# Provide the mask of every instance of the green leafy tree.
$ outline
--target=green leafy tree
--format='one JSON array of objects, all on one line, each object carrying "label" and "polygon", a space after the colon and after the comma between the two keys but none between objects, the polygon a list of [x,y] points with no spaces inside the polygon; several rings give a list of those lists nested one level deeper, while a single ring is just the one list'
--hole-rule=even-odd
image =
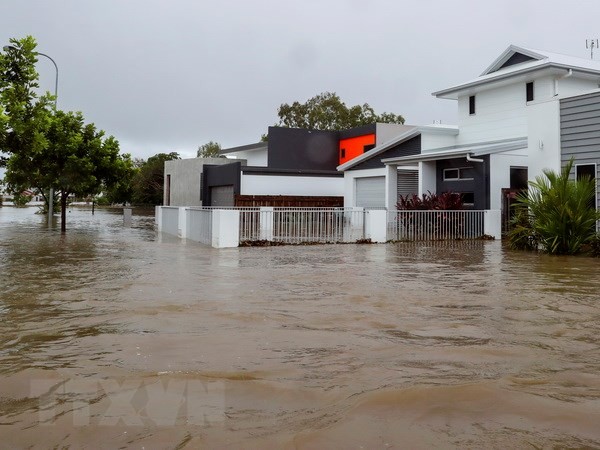
[{"label": "green leafy tree", "polygon": [[[47,145],[47,140],[45,134],[51,119],[51,112],[50,108],[53,98],[49,93],[38,97],[37,92],[39,87],[38,76],[35,66],[37,62],[36,43],[33,37],[29,36],[19,40],[10,38],[10,49],[0,53],[0,155],[0,166],[6,167],[11,154],[25,155],[38,153],[44,150]],[[34,187],[41,188],[37,184],[26,187]],[[46,196],[42,193],[47,202]]]},{"label": "green leafy tree", "polygon": [[180,159],[179,154],[175,152],[169,153],[160,153],[149,158],[139,168],[133,179],[133,202],[137,204],[142,204],[159,205],[163,203],[164,173],[164,167],[165,161]]},{"label": "green leafy tree", "polygon": [[27,205],[31,200],[32,198],[33,197],[24,193],[14,193],[13,198],[13,206],[21,208],[27,206]]},{"label": "green leafy tree", "polygon": [[201,158],[218,157],[223,157],[225,156],[220,154],[221,149],[221,145],[217,142],[209,141],[209,142],[198,147],[197,156]]},{"label": "green leafy tree", "polygon": [[119,172],[120,171],[121,176],[110,186],[103,186],[102,190],[106,205],[107,204],[122,203],[132,202],[134,189],[133,188],[133,181],[139,169],[131,158],[129,154],[124,154],[119,164],[121,165]]},{"label": "green leafy tree", "polygon": [[368,103],[348,107],[336,93],[325,92],[311,98],[304,103],[296,102],[289,104],[285,103],[278,108],[279,126],[321,130],[342,130],[374,123],[391,123],[404,124],[404,118],[400,115],[385,112],[378,115]]},{"label": "green leafy tree", "polygon": [[65,112],[58,110],[51,116],[49,125],[45,131],[46,145],[44,149],[36,152],[15,152],[9,157],[5,179],[12,192],[32,185],[42,189],[53,188],[58,194],[61,207],[61,232],[66,232],[66,213],[67,201],[70,194],[82,197],[98,194],[105,187],[111,187],[126,175],[129,165],[129,156],[120,156],[118,141],[112,136],[105,138],[103,130],[98,131],[93,124],[85,124],[81,113]]},{"label": "green leafy tree", "polygon": [[38,98],[36,93],[38,75],[35,69],[37,57],[35,40],[30,36],[20,40],[11,39],[11,49],[0,55],[0,98],[4,128],[0,148],[7,156],[5,181],[10,191],[19,192],[34,187],[42,193],[52,188],[59,194],[61,206],[61,232],[66,232],[66,208],[68,196],[72,194],[82,197],[98,194],[103,186],[110,187],[123,176],[129,157],[119,155],[119,143],[111,136],[105,139],[103,131],[98,131],[93,124],[85,124],[81,113],[65,112],[49,108],[53,97],[47,94]]},{"label": "green leafy tree", "polygon": [[528,192],[520,194],[517,198],[516,206],[519,210],[513,222],[513,227],[509,234],[509,245],[516,249],[532,249],[540,247],[549,254],[575,254],[580,252],[585,245],[590,243],[594,240],[596,233],[596,223],[600,218],[600,213],[591,205],[595,198],[596,182],[589,177],[577,180],[570,179],[570,175],[574,162],[573,158],[562,169],[560,173],[548,170],[544,170],[544,175],[536,177],[535,181],[531,182]]}]

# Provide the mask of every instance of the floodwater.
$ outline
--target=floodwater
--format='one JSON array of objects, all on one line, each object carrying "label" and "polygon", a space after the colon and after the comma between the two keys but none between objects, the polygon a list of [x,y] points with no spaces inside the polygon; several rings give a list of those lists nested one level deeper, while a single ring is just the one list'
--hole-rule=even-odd
[{"label": "floodwater", "polygon": [[154,233],[151,217],[134,216],[133,228],[123,228],[120,212],[78,210],[70,211],[67,235],[45,228],[44,217],[33,214],[33,209],[0,208],[0,448],[364,448],[600,448],[600,260],[508,252],[497,242],[477,242],[216,249]]}]

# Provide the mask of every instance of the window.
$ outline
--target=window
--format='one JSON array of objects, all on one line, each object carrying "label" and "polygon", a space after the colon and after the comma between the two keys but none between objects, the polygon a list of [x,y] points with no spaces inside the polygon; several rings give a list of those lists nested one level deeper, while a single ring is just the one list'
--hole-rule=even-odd
[{"label": "window", "polygon": [[475,115],[475,96],[470,96],[469,99],[469,115]]},{"label": "window", "polygon": [[200,172],[200,181],[199,198],[200,202],[204,201],[203,200],[203,174],[204,173]]},{"label": "window", "polygon": [[370,144],[368,145],[364,145],[363,150],[364,154],[365,153],[370,150],[374,148],[375,146],[375,144]]},{"label": "window", "polygon": [[534,100],[534,82],[530,82],[526,83],[526,101],[529,102]]},{"label": "window", "polygon": [[522,190],[527,189],[528,185],[528,169],[519,167],[510,167],[510,189],[517,190]]},{"label": "window", "polygon": [[474,204],[474,193],[472,192],[463,192],[465,193],[461,193],[461,198],[465,206],[473,206]]},{"label": "window", "polygon": [[170,206],[170,195],[171,179],[171,175],[169,174],[167,174],[166,183],[166,189],[164,203],[165,206]]},{"label": "window", "polygon": [[576,176],[577,180],[579,180],[585,177],[592,178],[590,179],[595,179],[596,177],[596,165],[594,164],[587,164],[583,165],[576,165]]},{"label": "window", "polygon": [[471,167],[464,167],[462,168],[449,168],[443,170],[443,180],[446,181],[471,180],[475,179],[474,178],[474,169]]},{"label": "window", "polygon": [[444,169],[444,181],[455,180],[461,179],[460,178],[460,176],[459,169]]},{"label": "window", "polygon": [[[577,180],[584,179],[582,178],[587,178],[596,181],[596,164],[583,164],[581,165],[576,165],[575,170]],[[590,209],[597,209],[596,207],[597,201],[595,196],[591,201],[589,205]]]},{"label": "window", "polygon": [[343,149],[340,149],[340,157],[341,159],[345,158],[345,148],[341,148]]}]

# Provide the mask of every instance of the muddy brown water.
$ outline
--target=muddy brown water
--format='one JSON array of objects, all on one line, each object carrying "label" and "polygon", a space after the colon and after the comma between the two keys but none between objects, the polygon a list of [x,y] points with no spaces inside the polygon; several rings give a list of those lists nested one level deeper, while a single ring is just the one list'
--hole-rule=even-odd
[{"label": "muddy brown water", "polygon": [[154,233],[152,216],[134,215],[133,228],[123,228],[119,211],[72,210],[67,235],[45,228],[44,217],[33,215],[34,208],[17,209],[0,207],[0,448],[498,448],[600,448],[600,260],[586,258],[554,257],[506,251],[499,242],[482,242],[215,249]]}]

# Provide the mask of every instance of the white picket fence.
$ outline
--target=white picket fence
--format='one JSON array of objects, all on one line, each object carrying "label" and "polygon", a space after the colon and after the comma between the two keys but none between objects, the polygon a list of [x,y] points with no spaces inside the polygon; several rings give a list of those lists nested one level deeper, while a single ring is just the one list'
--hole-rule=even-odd
[{"label": "white picket fence", "polygon": [[500,238],[500,212],[495,210],[477,211],[404,211],[366,210],[362,208],[275,208],[271,207],[249,208],[156,207],[156,218],[159,231],[206,244],[216,248],[235,247],[244,242],[269,241],[291,244],[312,243],[347,243],[365,240],[373,242],[463,239],[475,239],[485,234]]}]

